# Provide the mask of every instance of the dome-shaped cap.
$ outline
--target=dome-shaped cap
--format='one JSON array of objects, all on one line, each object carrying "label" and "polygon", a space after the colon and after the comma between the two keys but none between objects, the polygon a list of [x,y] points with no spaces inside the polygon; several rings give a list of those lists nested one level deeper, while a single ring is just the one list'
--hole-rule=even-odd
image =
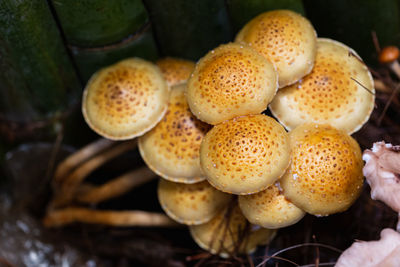
[{"label": "dome-shaped cap", "polygon": [[154,128],[144,135],[139,138],[139,150],[143,159],[150,169],[165,179],[176,182],[189,183],[194,183],[205,179],[200,166],[200,157],[199,153],[201,142],[204,136],[210,128],[209,124],[199,121],[190,111],[184,93],[186,85],[179,85],[172,88],[167,112],[164,117]]},{"label": "dome-shaped cap", "polygon": [[230,44],[222,45],[211,51],[198,62],[192,75],[188,82],[187,97],[190,108],[194,115],[201,120],[214,125],[224,121],[241,115],[258,114],[265,110],[275,94],[277,89],[277,74],[272,64],[257,52],[246,45],[231,43]]},{"label": "dome-shaped cap", "polygon": [[232,197],[232,195],[221,192],[210,185],[207,181],[191,184],[176,183],[168,181],[164,179],[160,179],[158,186],[158,199],[163,209],[169,217],[181,223],[189,225],[201,224],[209,221],[228,204]]},{"label": "dome-shaped cap", "polygon": [[167,83],[170,87],[184,83],[186,83],[194,69],[195,63],[191,61],[177,58],[168,57],[160,59],[155,63],[160,69]]},{"label": "dome-shaped cap", "polygon": [[270,186],[265,190],[255,194],[239,196],[239,205],[245,217],[253,224],[259,225],[266,228],[273,229],[282,228],[296,223],[305,216],[305,212],[286,199],[276,184]]},{"label": "dome-shaped cap", "polygon": [[279,87],[281,88],[297,81],[310,72],[313,67],[316,51],[316,33],[311,23],[301,15],[289,10],[275,10],[260,14],[245,25],[236,37],[235,41],[248,43],[252,47],[264,56],[276,66],[279,79]]},{"label": "dome-shaped cap", "polygon": [[280,90],[270,105],[270,109],[273,115],[289,130],[293,129],[300,124],[312,122],[322,124],[329,124],[350,134],[358,130],[368,119],[374,107],[374,86],[372,77],[367,67],[358,56],[355,51],[339,42],[328,39],[319,38],[315,65],[311,73],[296,83]]},{"label": "dome-shaped cap", "polygon": [[163,116],[167,108],[169,92],[167,85],[158,67],[150,62],[137,58],[130,58],[100,70],[91,77],[83,93],[82,108],[84,117],[89,126],[97,133],[106,138],[116,140],[121,140],[130,139],[141,135],[156,125]]},{"label": "dome-shaped cap", "polygon": [[236,118],[214,126],[205,136],[201,145],[200,154],[201,166],[209,182],[218,189],[222,191],[234,194],[252,194],[263,190],[272,184],[282,176],[289,164],[290,158],[290,147],[288,135],[282,126],[272,118],[265,115],[250,115]]},{"label": "dome-shaped cap", "polygon": [[202,248],[214,254],[218,254],[222,257],[227,257],[236,253],[241,254],[247,254],[251,253],[256,249],[257,245],[264,245],[269,243],[275,235],[276,231],[264,228],[254,227],[248,223],[239,208],[237,204],[232,207],[228,207],[219,213],[210,221],[204,224],[189,226],[190,232],[196,243]]},{"label": "dome-shaped cap", "polygon": [[320,216],[324,216],[346,210],[357,198],[361,192],[364,178],[362,172],[363,163],[360,149],[356,141],[350,136],[344,132],[327,125],[306,124],[297,127],[289,133],[292,150],[292,160],[289,169],[281,179],[280,184],[286,197],[298,207],[311,214]]}]

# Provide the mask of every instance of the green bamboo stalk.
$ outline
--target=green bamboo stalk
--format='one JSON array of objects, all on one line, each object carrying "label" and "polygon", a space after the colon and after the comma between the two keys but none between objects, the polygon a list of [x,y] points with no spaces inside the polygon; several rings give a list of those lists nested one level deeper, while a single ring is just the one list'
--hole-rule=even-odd
[{"label": "green bamboo stalk", "polygon": [[114,45],[96,48],[90,48],[70,47],[82,79],[86,82],[92,74],[101,68],[110,65],[128,57],[138,57],[150,60],[155,60],[157,57],[157,48],[150,27],[148,26],[141,31],[127,39],[120,42]]},{"label": "green bamboo stalk", "polygon": [[65,110],[69,106],[77,101],[81,89],[81,85],[64,47],[62,40],[46,1],[40,0],[1,0],[0,6],[0,119],[26,123],[30,121],[43,119]]},{"label": "green bamboo stalk", "polygon": [[179,0],[169,1],[171,0],[144,0],[145,5],[149,13],[156,40],[159,46],[160,51],[163,56],[169,56],[178,57],[196,60],[212,49],[221,44],[232,40],[232,32],[224,0],[199,0],[195,1]]},{"label": "green bamboo stalk", "polygon": [[280,1],[272,0],[245,0],[247,1],[239,0],[227,0],[228,6],[229,14],[231,18],[233,29],[235,33],[239,31],[246,23],[256,16],[264,12],[276,9],[289,9],[304,15],[304,9],[303,4],[301,0],[278,0]]},{"label": "green bamboo stalk", "polygon": [[69,44],[84,47],[92,47],[101,46],[118,42],[123,39],[139,30],[148,19],[146,11],[141,0],[81,0],[77,1],[65,0],[51,0],[56,13]]},{"label": "green bamboo stalk", "polygon": [[376,62],[376,55],[373,43],[371,32],[375,30],[381,46],[393,44],[400,45],[400,14],[399,10],[400,1],[396,0],[354,0],[350,1],[344,0],[327,0],[323,1],[315,0],[305,0],[304,3],[307,15],[317,30],[318,36],[332,38],[342,42],[356,50],[364,60],[370,64]]}]

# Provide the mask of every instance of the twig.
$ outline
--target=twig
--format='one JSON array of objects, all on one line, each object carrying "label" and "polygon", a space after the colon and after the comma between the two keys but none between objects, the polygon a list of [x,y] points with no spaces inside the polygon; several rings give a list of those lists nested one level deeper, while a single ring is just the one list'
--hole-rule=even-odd
[{"label": "twig", "polygon": [[277,252],[270,256],[266,256],[268,257],[258,265],[256,266],[258,267],[263,266],[261,265],[270,260],[270,259],[275,257],[280,254],[290,250],[306,246],[317,246],[329,249],[339,253],[342,253],[342,250],[336,248],[331,246],[319,243],[302,243],[304,244],[299,244],[288,247],[281,250]]},{"label": "twig", "polygon": [[385,105],[385,106],[381,114],[378,119],[377,124],[379,126],[380,126],[383,119],[384,118],[387,111],[390,105],[400,88],[400,84],[399,83],[393,91]]},{"label": "twig", "polygon": [[374,95],[376,94],[371,90],[369,89],[365,86],[355,79],[351,77],[349,78],[354,81],[367,91],[371,94]]},{"label": "twig", "polygon": [[59,227],[76,222],[80,222],[92,224],[101,224],[113,226],[127,227],[130,226],[155,227],[176,227],[180,225],[165,215],[160,213],[141,211],[136,210],[134,211],[120,211],[98,210],[93,210],[85,208],[73,207],[60,210],[54,210],[49,212],[44,219],[43,222],[46,227]]},{"label": "twig", "polygon": [[146,167],[142,167],[144,168],[137,169],[122,175],[100,186],[90,186],[83,184],[82,187],[88,189],[83,189],[76,197],[77,201],[82,202],[80,203],[94,204],[122,195],[129,191],[135,187],[143,184],[154,179],[157,176],[151,170]]}]

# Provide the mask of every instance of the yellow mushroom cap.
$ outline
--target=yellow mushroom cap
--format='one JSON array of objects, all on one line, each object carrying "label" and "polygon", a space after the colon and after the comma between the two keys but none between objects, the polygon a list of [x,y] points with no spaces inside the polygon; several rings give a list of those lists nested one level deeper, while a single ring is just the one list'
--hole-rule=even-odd
[{"label": "yellow mushroom cap", "polygon": [[171,87],[179,84],[186,83],[194,69],[195,63],[191,61],[177,58],[166,57],[161,59],[156,62],[157,65],[160,69],[169,87]]},{"label": "yellow mushroom cap", "polygon": [[272,118],[265,115],[250,115],[236,118],[214,126],[205,136],[201,145],[200,154],[200,158],[201,166],[209,182],[218,189],[222,191],[234,194],[252,194],[263,190],[280,178],[284,173],[290,162],[290,147],[288,135],[282,126]]},{"label": "yellow mushroom cap", "polygon": [[189,225],[201,224],[209,221],[228,204],[232,197],[233,196],[217,190],[206,181],[192,184],[184,184],[171,182],[161,178],[158,185],[158,199],[163,209],[169,217],[181,223]]},{"label": "yellow mushroom cap", "polygon": [[304,217],[305,212],[286,199],[279,189],[277,185],[271,185],[265,190],[255,194],[239,196],[239,205],[244,216],[248,219],[250,223],[262,226],[263,227],[271,229],[275,229],[285,227],[296,223]]},{"label": "yellow mushroom cap", "polygon": [[168,102],[169,90],[165,81],[158,67],[150,62],[137,58],[129,58],[108,67],[102,69],[95,73],[90,79],[83,93],[82,108],[84,118],[88,125],[96,132],[107,139],[120,140],[130,139],[141,135],[156,125],[163,116],[166,111]]},{"label": "yellow mushroom cap", "polygon": [[202,139],[210,127],[193,116],[189,109],[184,93],[186,84],[173,87],[170,94],[168,109],[163,119],[151,130],[139,138],[139,150],[143,159],[150,169],[165,179],[176,182],[189,183],[193,183],[206,179],[200,167],[200,157],[199,152]]},{"label": "yellow mushroom cap", "polygon": [[347,209],[357,198],[361,192],[363,183],[363,176],[362,171],[363,163],[360,149],[356,141],[350,136],[343,131],[339,130],[327,125],[310,124],[312,123],[299,126],[289,133],[292,151],[292,161],[288,170],[280,180],[280,184],[286,197],[297,206],[308,213],[319,216],[324,216],[343,211]]},{"label": "yellow mushroom cap", "polygon": [[317,48],[317,54],[314,67],[311,73],[296,83],[280,90],[270,105],[270,109],[273,115],[289,130],[293,129],[300,124],[311,122],[323,124],[329,124],[350,134],[361,128],[363,124],[367,121],[374,107],[374,86],[372,77],[366,66],[357,55],[355,51],[341,43],[329,39],[319,38]]},{"label": "yellow mushroom cap", "polygon": [[227,257],[236,253],[241,254],[250,254],[256,249],[257,245],[264,245],[269,243],[275,235],[276,230],[254,227],[248,223],[239,208],[237,204],[232,207],[228,207],[219,213],[210,221],[204,224],[189,226],[190,232],[196,243],[202,248],[214,254],[218,254],[222,257]]},{"label": "yellow mushroom cap", "polygon": [[277,75],[273,65],[261,55],[246,45],[231,43],[220,46],[211,51],[198,62],[192,75],[188,82],[187,97],[190,108],[194,115],[201,120],[214,125],[224,121],[241,115],[258,114],[265,110],[277,91]]},{"label": "yellow mushroom cap", "polygon": [[311,23],[301,15],[289,10],[276,10],[263,13],[253,19],[245,25],[236,37],[235,42],[246,42],[272,62],[276,66],[279,78],[279,87],[281,88],[297,81],[310,72],[313,67],[316,51],[316,33]]}]

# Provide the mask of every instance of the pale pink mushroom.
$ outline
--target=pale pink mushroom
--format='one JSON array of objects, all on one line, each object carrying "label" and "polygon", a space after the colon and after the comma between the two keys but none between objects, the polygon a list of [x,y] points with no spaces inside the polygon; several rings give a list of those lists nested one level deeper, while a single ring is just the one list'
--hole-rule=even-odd
[{"label": "pale pink mushroom", "polygon": [[381,239],[377,241],[358,241],[356,242],[346,250],[342,254],[339,258],[335,266],[336,267],[352,267],[356,266],[371,267],[394,267],[399,266],[400,260],[400,233],[388,228],[381,231]]},{"label": "pale pink mushroom", "polygon": [[[394,146],[390,144],[385,144],[383,141],[374,143],[372,150],[366,150],[363,155],[363,159],[366,163],[363,169],[363,172],[366,179],[371,188],[371,198],[375,200],[381,200],[395,211],[400,214],[400,146]],[[400,230],[400,223],[398,223],[397,230]]]}]

